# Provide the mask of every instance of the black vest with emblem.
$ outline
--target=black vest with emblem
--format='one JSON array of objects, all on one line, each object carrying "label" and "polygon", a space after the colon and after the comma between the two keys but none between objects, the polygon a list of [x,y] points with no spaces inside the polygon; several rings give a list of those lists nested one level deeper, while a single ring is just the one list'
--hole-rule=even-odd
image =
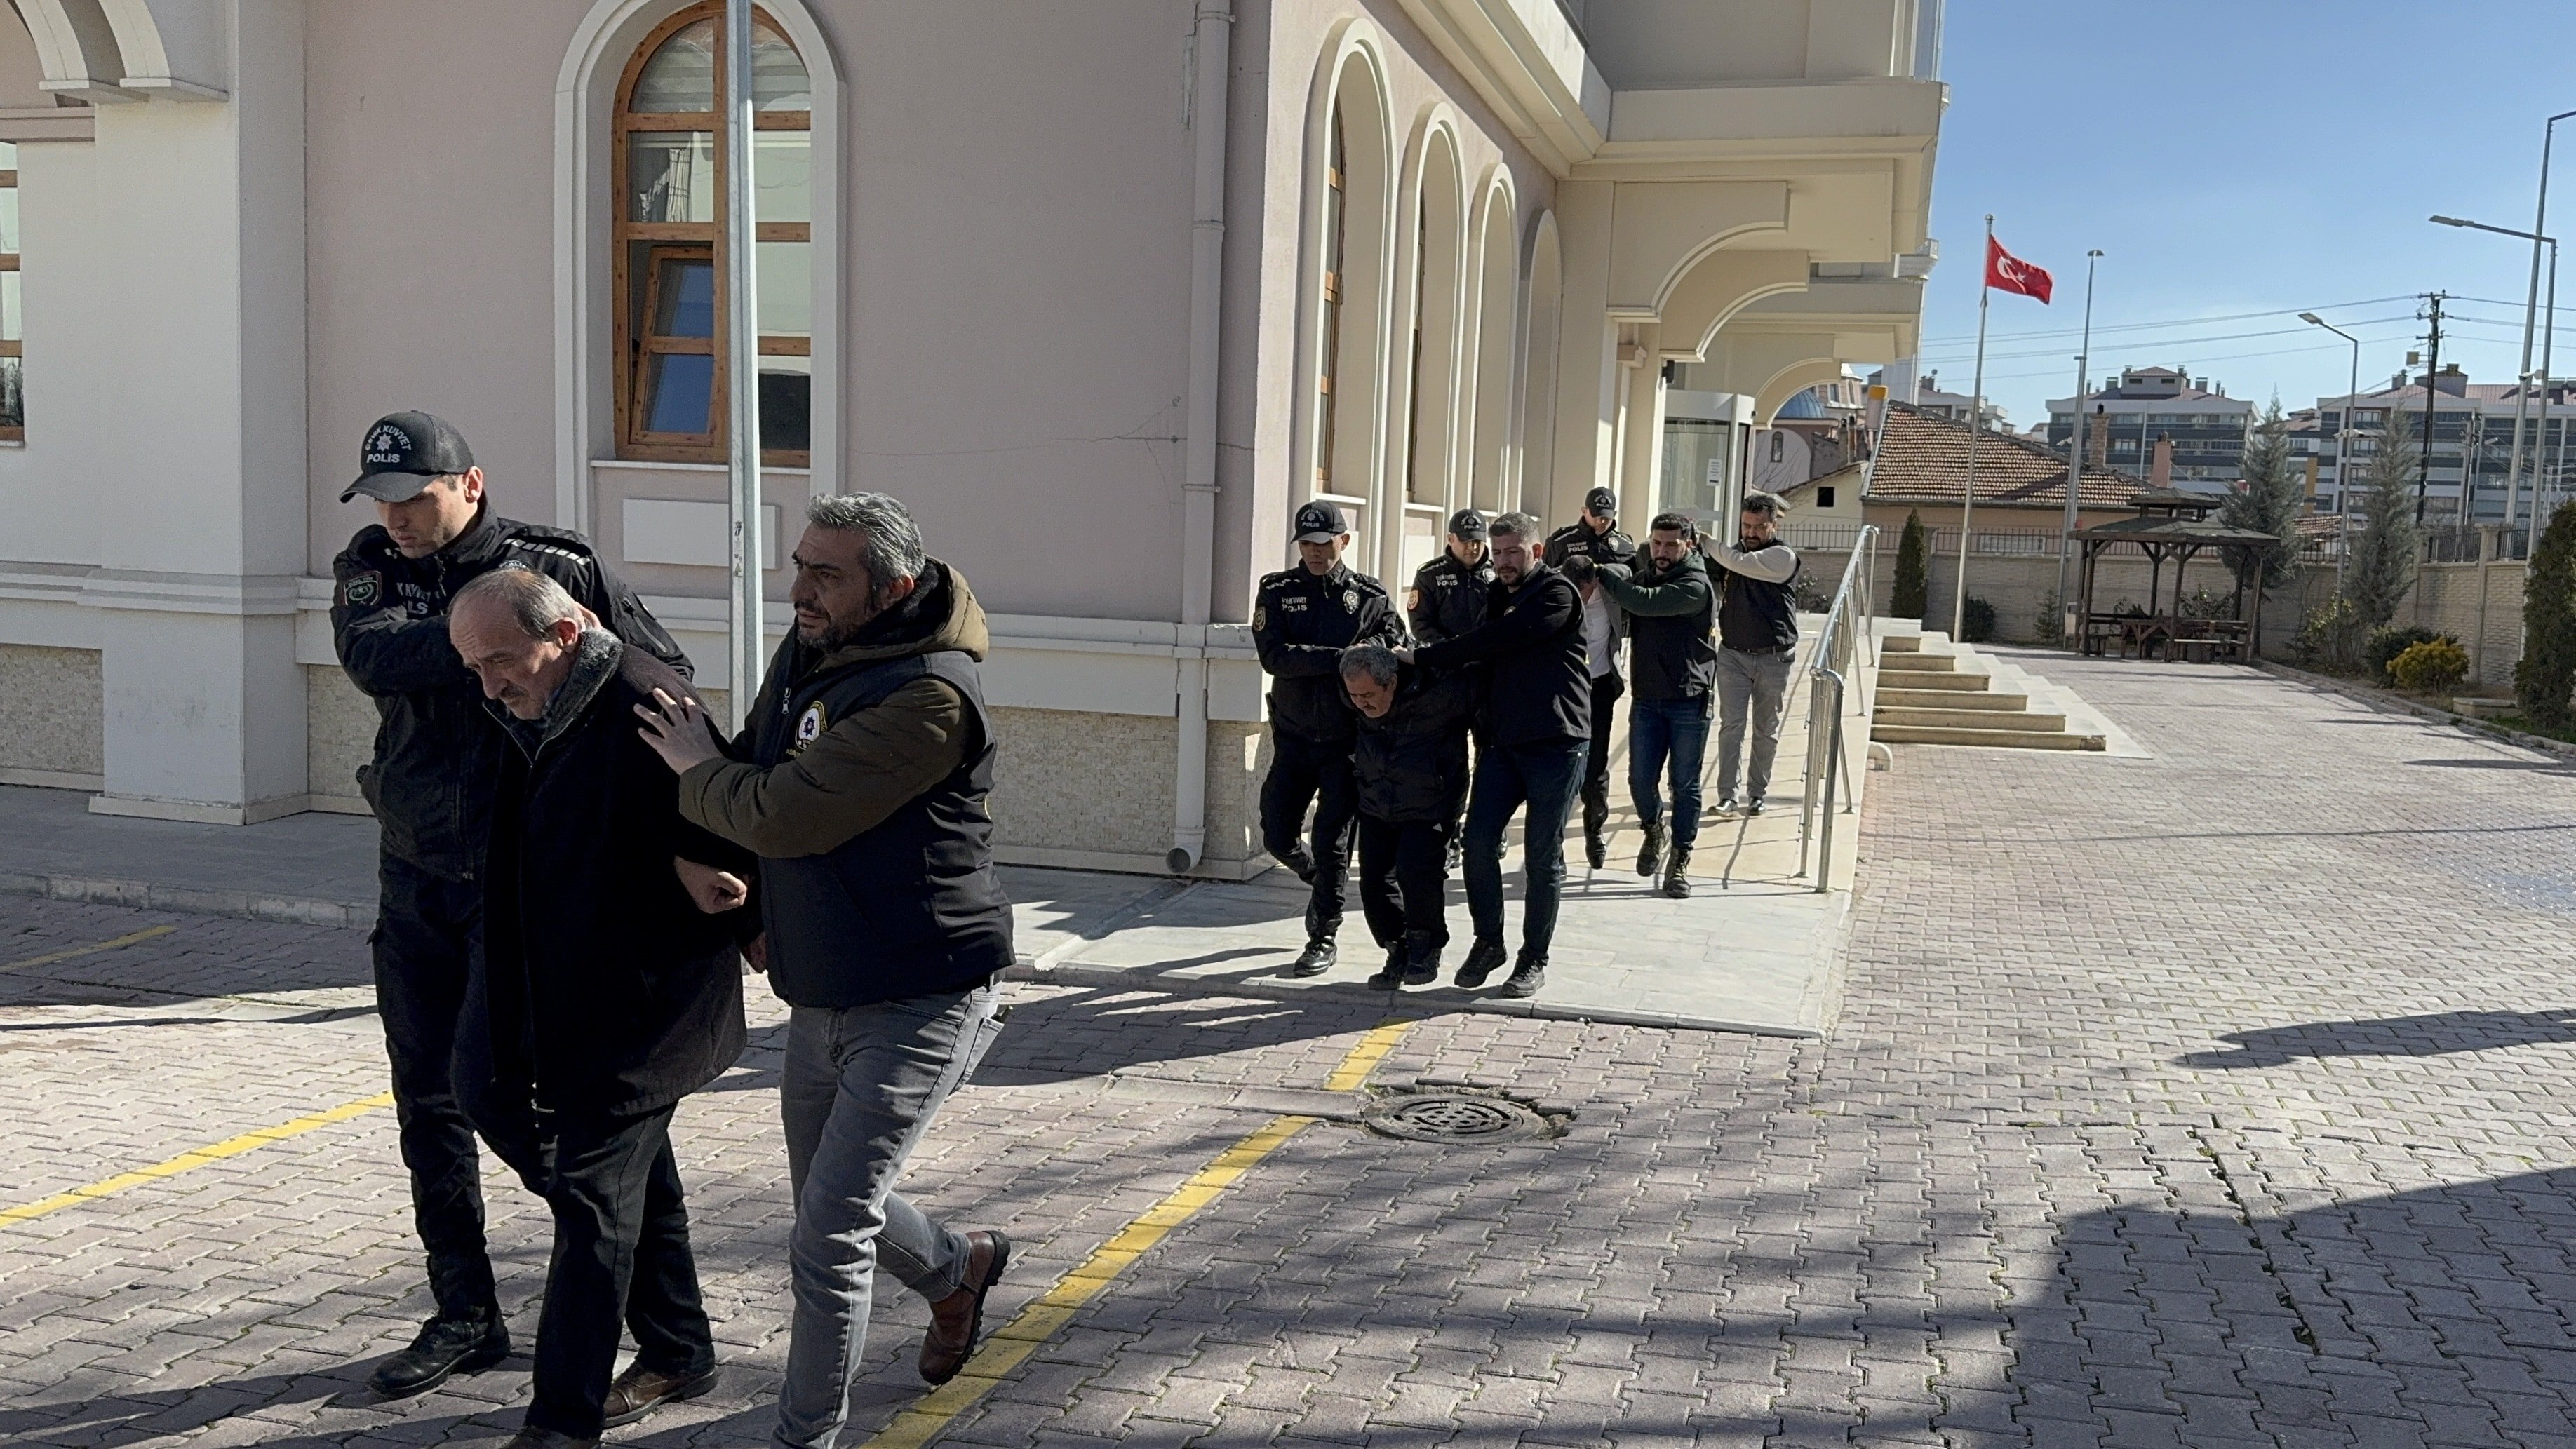
[{"label": "black vest with emblem", "polygon": [[754,725],[755,764],[773,768],[828,724],[881,703],[903,685],[926,675],[950,684],[965,699],[977,727],[972,752],[950,774],[873,827],[823,855],[762,859],[760,894],[772,986],[779,996],[797,1007],[844,1007],[967,990],[1004,971],[1013,961],[1011,908],[991,860],[988,798],[994,779],[996,745],[974,658],[963,651],[935,651],[823,671],[786,686],[796,642],[791,635],[775,658]]}]

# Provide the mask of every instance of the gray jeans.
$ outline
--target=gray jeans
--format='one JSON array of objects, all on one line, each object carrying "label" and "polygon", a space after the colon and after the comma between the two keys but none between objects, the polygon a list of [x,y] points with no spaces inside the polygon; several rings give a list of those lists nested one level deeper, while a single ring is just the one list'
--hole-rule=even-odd
[{"label": "gray jeans", "polygon": [[935,1223],[892,1190],[904,1163],[944,1100],[968,1077],[999,1030],[995,990],[989,985],[965,993],[927,996],[850,1008],[792,1008],[781,1093],[786,1142],[797,1210],[791,1241],[793,1317],[775,1442],[791,1449],[831,1449],[848,1419],[850,1390],[863,1358],[876,1264],[933,1302],[962,1288],[966,1248],[962,1236]]},{"label": "gray jeans", "polygon": [[[1765,798],[1784,717],[1784,704],[1795,656],[1789,649],[1773,654],[1752,654],[1721,647],[1716,663],[1716,683],[1720,709],[1717,791],[1720,801]],[[1749,721],[1753,735],[1750,763],[1743,795],[1737,791],[1738,771]]]}]

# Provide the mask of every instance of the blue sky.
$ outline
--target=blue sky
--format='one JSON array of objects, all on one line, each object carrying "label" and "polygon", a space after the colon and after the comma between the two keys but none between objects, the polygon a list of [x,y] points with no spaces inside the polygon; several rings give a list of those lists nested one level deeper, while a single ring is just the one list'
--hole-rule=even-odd
[{"label": "blue sky", "polygon": [[[2362,383],[2385,385],[2421,331],[2412,294],[2441,289],[2461,296],[2442,350],[2480,381],[2509,381],[2517,367],[2529,244],[2427,223],[2434,212],[2530,230],[2544,118],[2576,104],[2576,0],[2492,0],[2434,5],[2363,0],[2171,0],[2151,7],[2086,0],[1949,0],[1942,73],[1952,88],[1935,175],[1933,226],[1943,257],[1927,288],[1923,353],[1946,389],[1969,391],[1974,354],[1984,213],[1995,213],[1998,240],[2056,276],[2054,305],[1998,292],[1990,321],[1986,391],[2024,428],[2072,388],[2087,248],[2101,248],[2091,372],[2151,363],[2188,368],[2260,403],[2276,393],[2292,409],[2344,390],[2351,354],[2347,344],[2295,318],[2309,309],[2362,338]],[[2576,374],[2576,117],[2559,124],[2550,213],[2566,257],[2556,372]]]}]

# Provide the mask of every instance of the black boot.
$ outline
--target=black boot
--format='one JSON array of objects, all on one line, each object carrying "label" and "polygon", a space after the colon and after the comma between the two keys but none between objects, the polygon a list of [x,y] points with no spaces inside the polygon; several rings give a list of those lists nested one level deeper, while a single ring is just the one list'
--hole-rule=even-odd
[{"label": "black boot", "polygon": [[1335,938],[1340,922],[1338,918],[1321,918],[1310,910],[1306,918],[1308,937],[1305,948],[1284,974],[1294,978],[1313,977],[1329,971],[1337,962]]},{"label": "black boot", "polygon": [[1405,983],[1406,949],[1400,942],[1386,948],[1386,959],[1382,968],[1367,979],[1364,984],[1369,990],[1397,991]]},{"label": "black boot", "polygon": [[1428,933],[1413,932],[1406,935],[1404,948],[1406,956],[1402,978],[1405,985],[1426,985],[1438,980],[1443,939]]},{"label": "black boot", "polygon": [[1453,980],[1459,988],[1472,989],[1481,987],[1490,975],[1503,964],[1508,952],[1502,941],[1486,938],[1476,940]]},{"label": "black boot", "polygon": [[1674,846],[1660,886],[1662,895],[1675,899],[1689,899],[1692,890],[1687,874],[1692,852],[1689,847]]},{"label": "black boot", "polygon": [[1534,996],[1545,982],[1545,957],[1537,957],[1524,953],[1516,963],[1514,971],[1497,993],[1501,998],[1518,999]]},{"label": "black boot", "polygon": [[383,1359],[369,1375],[368,1387],[383,1398],[403,1398],[430,1391],[456,1372],[471,1373],[500,1363],[510,1352],[510,1337],[496,1310],[487,1309],[473,1315],[429,1319],[410,1346]]},{"label": "black boot", "polygon": [[1600,870],[1605,866],[1607,851],[1606,838],[1597,830],[1587,830],[1585,847],[1587,864],[1591,870]]},{"label": "black boot", "polygon": [[1644,840],[1637,862],[1637,872],[1640,876],[1653,878],[1661,867],[1665,841],[1664,829],[1661,821],[1648,821],[1643,826]]}]

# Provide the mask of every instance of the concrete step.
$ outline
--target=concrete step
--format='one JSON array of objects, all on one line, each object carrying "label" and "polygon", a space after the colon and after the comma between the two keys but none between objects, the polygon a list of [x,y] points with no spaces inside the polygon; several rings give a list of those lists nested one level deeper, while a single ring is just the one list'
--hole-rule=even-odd
[{"label": "concrete step", "polygon": [[1951,692],[1984,692],[1991,682],[1990,677],[1983,673],[1955,673],[1924,671],[1904,672],[1882,669],[1879,678],[1882,690],[1937,690]]},{"label": "concrete step", "polygon": [[1872,741],[2075,751],[2101,751],[2107,747],[2103,736],[1933,726],[1872,724]]},{"label": "concrete step", "polygon": [[1881,646],[1884,652],[1895,653],[1911,653],[1923,651],[1925,636],[1919,635],[1891,635],[1881,639]]},{"label": "concrete step", "polygon": [[[1925,689],[1883,684],[1874,697],[1879,707],[1906,707],[1973,710],[1985,712],[2021,711],[2027,708],[2028,696],[2016,693],[1978,692],[1959,686]],[[1960,679],[1985,678],[1981,676],[1955,676]]]},{"label": "concrete step", "polygon": [[2040,714],[1970,708],[1891,706],[1885,703],[1883,696],[1874,714],[1877,726],[1893,725],[1961,728],[2022,733],[2063,733],[2067,717],[2060,714]]},{"label": "concrete step", "polygon": [[1886,673],[1949,672],[1958,669],[1959,659],[1956,655],[1913,652],[1893,652],[1882,655],[1880,667]]}]

